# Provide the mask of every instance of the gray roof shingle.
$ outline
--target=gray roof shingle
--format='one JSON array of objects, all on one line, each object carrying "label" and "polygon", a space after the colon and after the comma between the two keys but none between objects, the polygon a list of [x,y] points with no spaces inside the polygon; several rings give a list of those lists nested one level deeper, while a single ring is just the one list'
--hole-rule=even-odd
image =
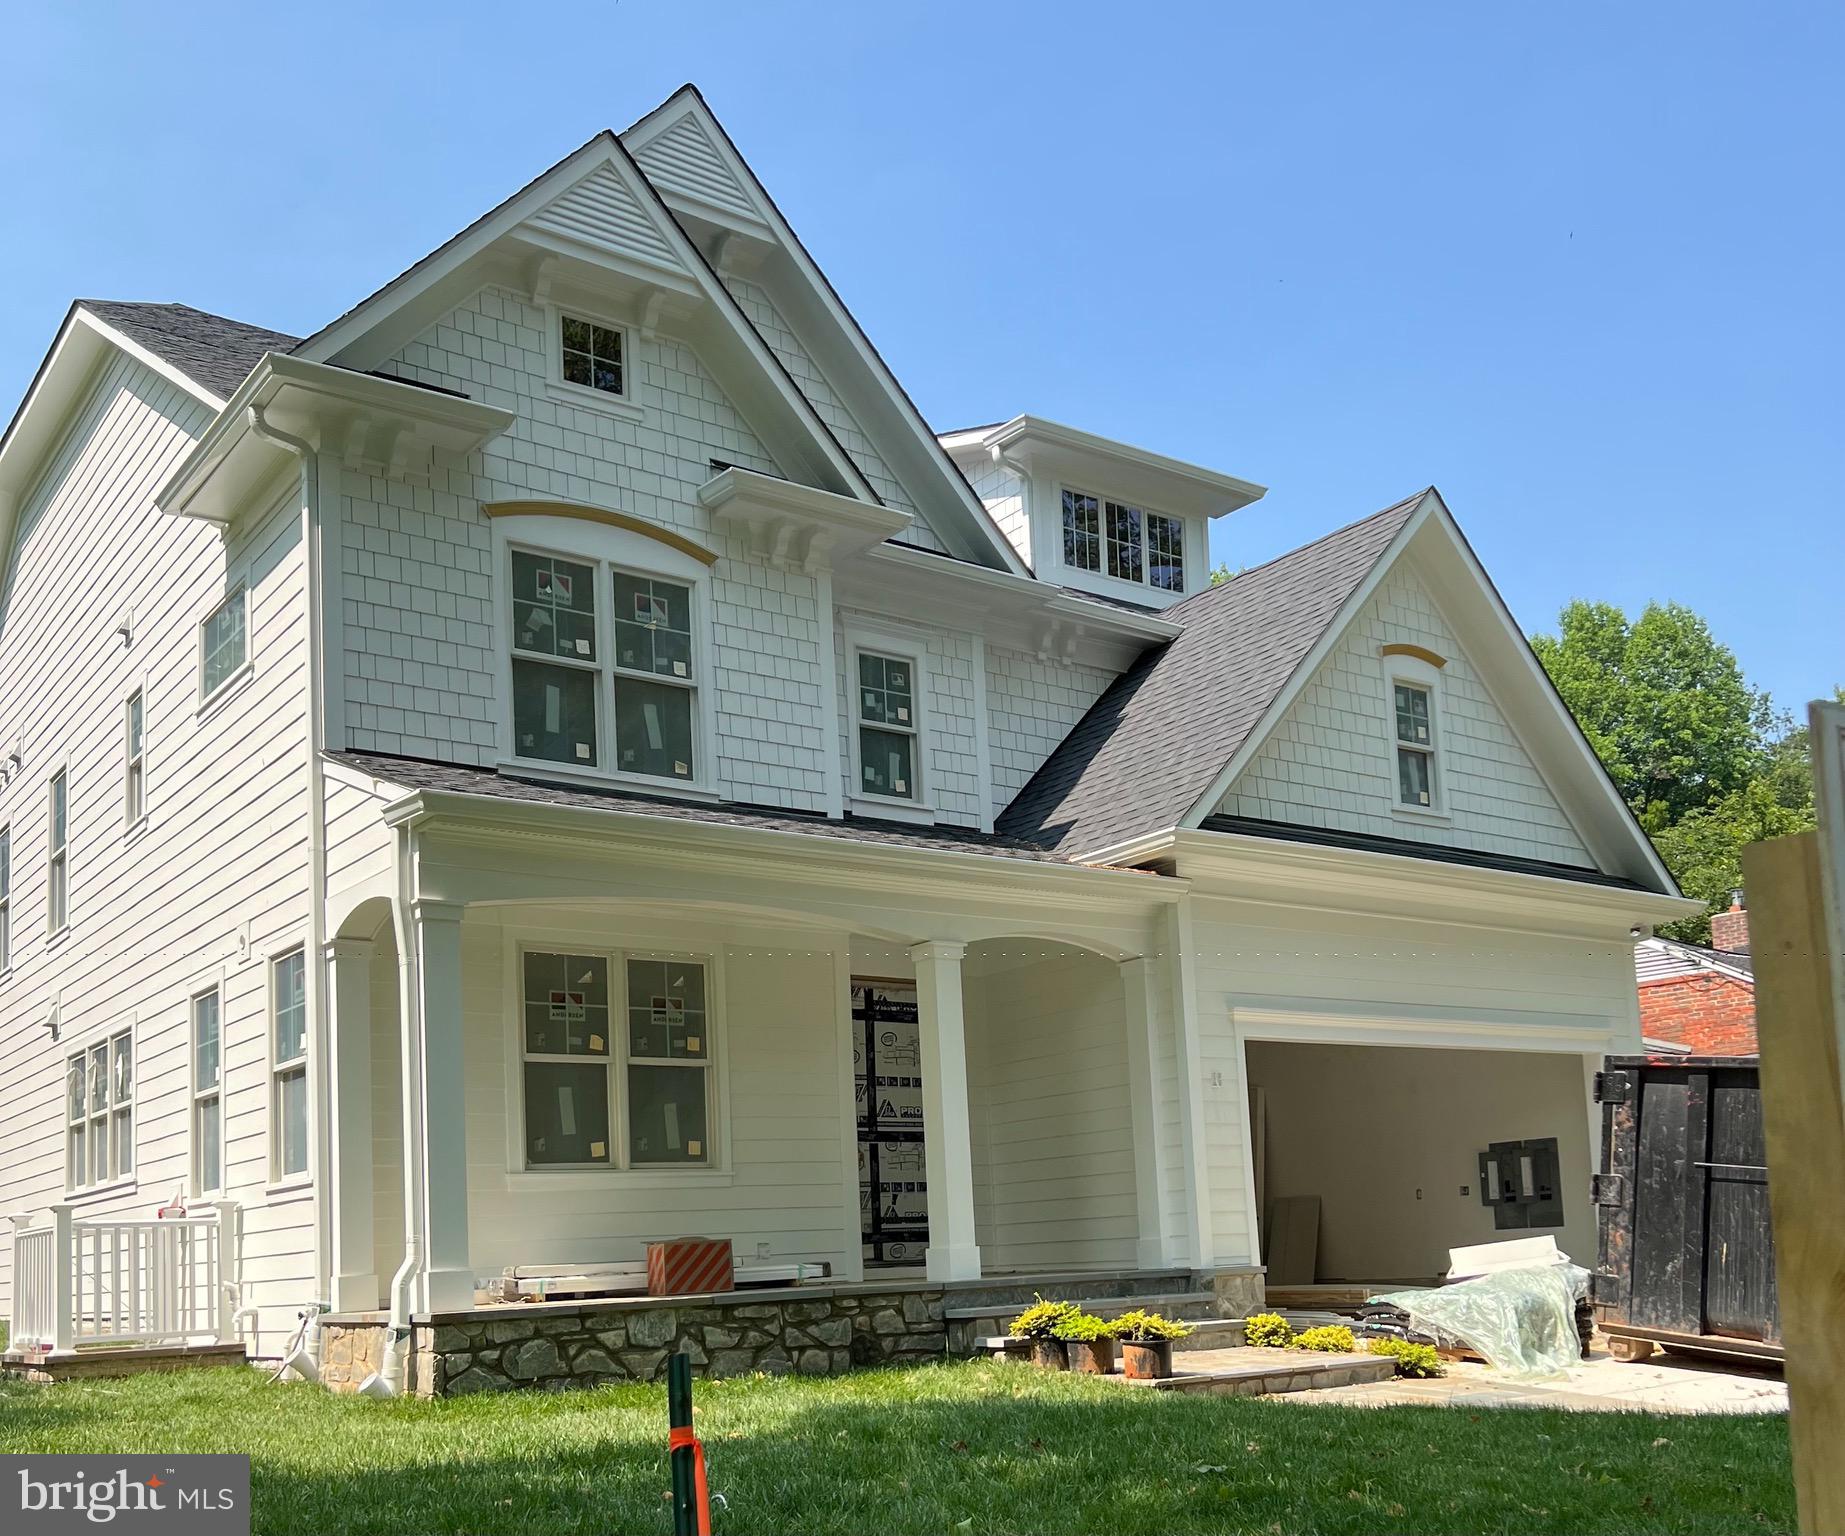
[{"label": "gray roof shingle", "polygon": [[1068,864],[1066,856],[1035,844],[968,828],[915,825],[851,816],[839,820],[737,804],[709,805],[613,790],[591,789],[507,776],[491,770],[358,751],[330,751],[325,756],[369,776],[411,790],[430,790],[652,818],[660,818],[801,834],[865,844],[983,855],[1037,863]]},{"label": "gray roof shingle", "polygon": [[1339,611],[1427,495],[1426,491],[1187,599],[1163,614],[1184,624],[1182,635],[1142,657],[1111,685],[1008,806],[996,824],[997,832],[1077,856],[1175,825],[1236,752]]},{"label": "gray roof shingle", "polygon": [[266,352],[288,352],[298,341],[293,336],[207,313],[184,305],[94,300],[79,300],[79,305],[179,370],[222,399],[231,396]]}]

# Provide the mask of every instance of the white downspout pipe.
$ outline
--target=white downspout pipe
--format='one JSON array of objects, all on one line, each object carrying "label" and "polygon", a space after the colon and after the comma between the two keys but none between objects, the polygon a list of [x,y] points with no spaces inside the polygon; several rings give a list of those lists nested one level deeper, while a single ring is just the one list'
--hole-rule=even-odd
[{"label": "white downspout pipe", "polygon": [[296,456],[300,465],[301,524],[308,633],[305,660],[306,711],[308,723],[307,768],[307,833],[310,889],[306,962],[304,970],[306,1008],[311,1025],[313,1131],[312,1138],[313,1184],[315,1191],[315,1313],[331,1309],[331,1252],[332,1198],[326,1105],[329,1095],[329,1048],[323,979],[325,942],[326,843],[323,749],[325,745],[322,685],[324,630],[321,600],[320,482],[318,452],[310,442],[269,425],[261,405],[251,404],[247,412],[248,427],[255,436]]},{"label": "white downspout pipe", "polygon": [[422,1275],[425,1214],[423,1152],[424,1083],[420,997],[415,921],[412,907],[416,845],[414,827],[400,826],[397,830],[394,862],[396,881],[392,910],[399,966],[400,1030],[404,1191],[405,1255],[391,1281],[389,1327],[379,1370],[360,1384],[359,1393],[372,1397],[393,1397],[403,1392],[416,1289]]},{"label": "white downspout pipe", "polygon": [[1033,522],[1032,476],[1030,470],[1009,455],[1004,447],[994,443],[988,448],[989,457],[994,464],[1017,478],[1021,522],[1025,535],[1025,549],[1018,549],[1014,540],[1015,550],[1036,569],[1038,565],[1036,531]]}]

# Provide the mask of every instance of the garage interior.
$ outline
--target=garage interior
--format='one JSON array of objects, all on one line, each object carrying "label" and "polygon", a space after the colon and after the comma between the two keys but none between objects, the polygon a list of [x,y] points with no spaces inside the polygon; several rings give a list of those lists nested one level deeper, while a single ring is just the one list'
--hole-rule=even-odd
[{"label": "garage interior", "polygon": [[[1447,1271],[1449,1248],[1517,1237],[1550,1235],[1578,1265],[1594,1268],[1596,1225],[1588,1190],[1593,1169],[1585,1057],[1575,1053],[1309,1043],[1251,1040],[1245,1044],[1258,1210],[1269,1286],[1428,1284]],[[1482,1173],[1499,1175],[1502,1210],[1482,1201]],[[1535,1149],[1537,1178],[1521,1155]]]}]

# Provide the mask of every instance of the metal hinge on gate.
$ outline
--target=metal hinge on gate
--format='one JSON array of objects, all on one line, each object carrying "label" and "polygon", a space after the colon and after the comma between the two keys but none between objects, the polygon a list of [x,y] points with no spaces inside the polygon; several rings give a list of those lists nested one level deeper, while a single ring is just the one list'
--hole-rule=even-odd
[{"label": "metal hinge on gate", "polygon": [[1591,1301],[1599,1303],[1616,1303],[1623,1299],[1625,1292],[1625,1284],[1622,1277],[1613,1273],[1597,1271],[1591,1274],[1589,1288]]},{"label": "metal hinge on gate", "polygon": [[1598,1206],[1617,1206],[1625,1204],[1623,1175],[1615,1174],[1594,1174],[1591,1180],[1591,1193],[1592,1203]]},{"label": "metal hinge on gate", "polygon": [[1593,1079],[1593,1098],[1596,1103],[1622,1104],[1629,1101],[1633,1084],[1632,1072],[1611,1070],[1596,1072]]}]

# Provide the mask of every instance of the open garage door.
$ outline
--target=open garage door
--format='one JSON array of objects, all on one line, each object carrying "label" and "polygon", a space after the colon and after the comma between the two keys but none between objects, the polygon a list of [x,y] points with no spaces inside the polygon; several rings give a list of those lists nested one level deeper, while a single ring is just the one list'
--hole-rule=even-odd
[{"label": "open garage door", "polygon": [[[1244,1048],[1251,1099],[1263,1107],[1251,1132],[1264,1138],[1256,1159],[1262,1186],[1257,1192],[1265,1259],[1278,1238],[1295,1272],[1271,1275],[1271,1284],[1423,1282],[1446,1271],[1448,1248],[1509,1237],[1551,1235],[1576,1262],[1593,1268],[1596,1228],[1588,1191],[1593,1166],[1584,1054],[1248,1039]],[[1303,1259],[1303,1201],[1319,1200],[1317,1229]],[[1498,1182],[1483,1199],[1483,1170]]]}]

